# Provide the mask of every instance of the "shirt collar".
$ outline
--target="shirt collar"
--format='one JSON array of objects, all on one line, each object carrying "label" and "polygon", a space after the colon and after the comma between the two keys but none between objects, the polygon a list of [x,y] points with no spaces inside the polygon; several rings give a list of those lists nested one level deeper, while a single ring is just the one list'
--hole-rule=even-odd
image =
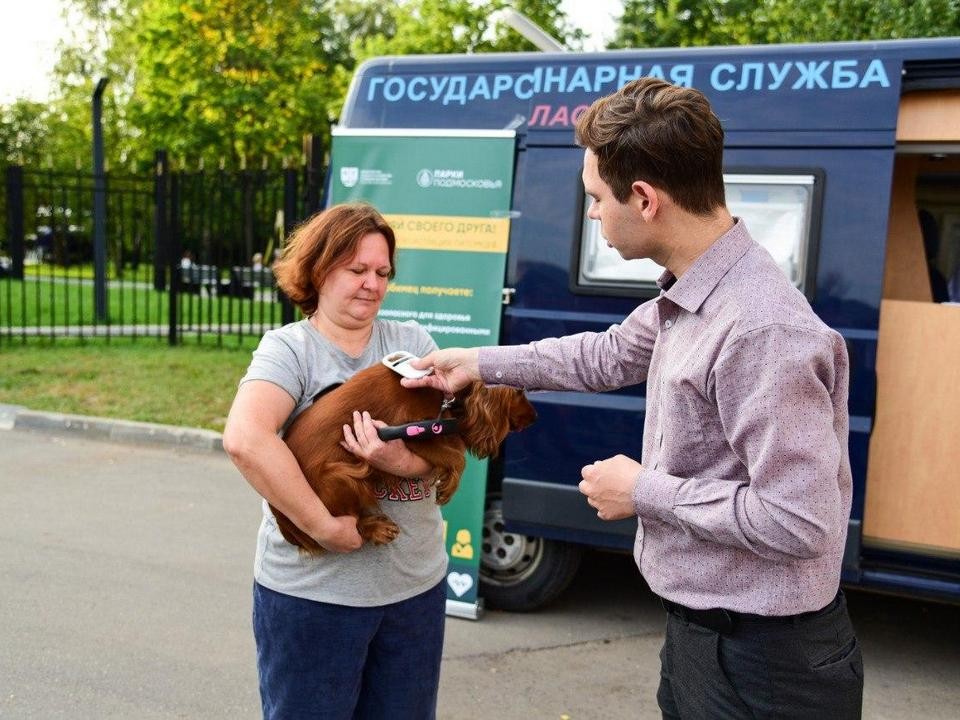
[{"label": "shirt collar", "polygon": [[695,313],[725,275],[747,251],[753,242],[746,229],[744,222],[741,218],[736,218],[733,227],[714,241],[706,251],[694,262],[680,278],[676,279],[670,271],[666,270],[656,282],[661,289],[661,295],[689,312]]}]

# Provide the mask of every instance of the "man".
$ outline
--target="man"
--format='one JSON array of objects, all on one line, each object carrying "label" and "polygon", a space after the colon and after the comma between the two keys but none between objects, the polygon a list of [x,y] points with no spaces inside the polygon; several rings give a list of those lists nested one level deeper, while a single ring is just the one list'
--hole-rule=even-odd
[{"label": "man", "polygon": [[430,385],[450,393],[474,379],[535,389],[606,390],[648,381],[642,463],[622,454],[583,467],[580,490],[604,521],[638,516],[635,558],[642,574],[669,612],[658,699],[664,718],[857,718],[862,708],[862,660],[838,582],[851,500],[847,404],[848,362],[843,338],[822,323],[768,254],[725,208],[722,168],[723,130],[705,97],[698,91],[645,77],[594,103],[577,123],[576,141],[585,148],[583,182],[592,201],[588,216],[599,221],[605,238],[625,259],[650,258],[666,268],[658,283],[662,292],[608,331],[543,340],[524,346],[441,350],[422,358],[420,368],[434,367],[434,374],[407,386]]}]

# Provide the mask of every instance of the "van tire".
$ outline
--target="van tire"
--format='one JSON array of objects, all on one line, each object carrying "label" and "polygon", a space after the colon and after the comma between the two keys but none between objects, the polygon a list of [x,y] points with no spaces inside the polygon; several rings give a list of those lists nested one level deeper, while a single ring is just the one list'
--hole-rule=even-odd
[{"label": "van tire", "polygon": [[521,612],[532,611],[555,600],[572,582],[580,565],[582,552],[580,545],[548,540],[543,538],[506,532],[503,527],[502,500],[499,493],[491,493],[486,498],[482,536],[482,550],[480,570],[480,594],[488,606],[503,610]]}]

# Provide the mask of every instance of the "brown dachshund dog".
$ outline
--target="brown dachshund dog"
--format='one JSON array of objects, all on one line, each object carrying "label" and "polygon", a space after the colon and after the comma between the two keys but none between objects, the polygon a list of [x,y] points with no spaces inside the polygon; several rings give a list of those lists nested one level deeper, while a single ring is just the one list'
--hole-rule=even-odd
[{"label": "brown dachshund dog", "polygon": [[[291,424],[284,438],[298,462],[310,486],[334,516],[351,515],[358,517],[358,532],[364,540],[376,544],[390,543],[399,533],[399,527],[382,512],[376,494],[377,487],[395,487],[402,479],[377,470],[340,445],[345,423],[352,426],[354,410],[367,410],[372,417],[395,426],[440,416],[443,394],[431,388],[406,389],[400,383],[400,377],[386,366],[379,364],[359,372],[344,384],[322,395]],[[508,432],[526,428],[536,419],[535,410],[521,390],[499,386],[489,387],[477,382],[458,393],[454,405],[442,415],[457,419],[458,433],[413,441],[409,448],[433,467],[437,504],[446,504],[457,489],[465,463],[465,450],[481,459],[495,455]],[[325,549],[271,505],[283,537],[309,554],[321,554]]]}]

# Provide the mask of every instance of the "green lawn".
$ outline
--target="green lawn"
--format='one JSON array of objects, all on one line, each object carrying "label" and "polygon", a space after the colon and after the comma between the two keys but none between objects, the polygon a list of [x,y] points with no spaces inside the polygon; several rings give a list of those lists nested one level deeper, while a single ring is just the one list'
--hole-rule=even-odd
[{"label": "green lawn", "polygon": [[[92,325],[94,321],[94,286],[76,279],[58,280],[45,277],[28,278],[22,281],[7,279],[0,280],[0,329],[57,325]],[[233,323],[279,325],[281,320],[281,305],[275,302],[264,302],[224,296],[212,296],[183,293],[179,295],[179,312],[181,323],[223,325],[229,325]],[[159,292],[148,286],[131,284],[108,287],[107,296],[108,315],[110,324],[167,324],[169,300],[167,292]]]},{"label": "green lawn", "polygon": [[116,339],[110,341],[58,339],[54,341],[32,340],[25,344],[0,342],[0,403],[20,405],[35,410],[116,418],[211,429],[221,432],[239,380],[248,364],[256,338],[248,337],[238,349],[236,339],[226,337],[223,349],[185,340],[185,345],[170,348],[164,341],[144,337],[136,341]]},{"label": "green lawn", "polygon": [[[87,263],[64,266],[48,263],[24,263],[24,275],[28,278],[32,277],[47,278],[93,279],[95,274],[93,263]],[[140,264],[137,268],[125,267],[123,271],[122,280],[129,281],[152,282],[153,268],[150,264]],[[108,261],[106,268],[108,281],[117,279],[117,264]]]}]

